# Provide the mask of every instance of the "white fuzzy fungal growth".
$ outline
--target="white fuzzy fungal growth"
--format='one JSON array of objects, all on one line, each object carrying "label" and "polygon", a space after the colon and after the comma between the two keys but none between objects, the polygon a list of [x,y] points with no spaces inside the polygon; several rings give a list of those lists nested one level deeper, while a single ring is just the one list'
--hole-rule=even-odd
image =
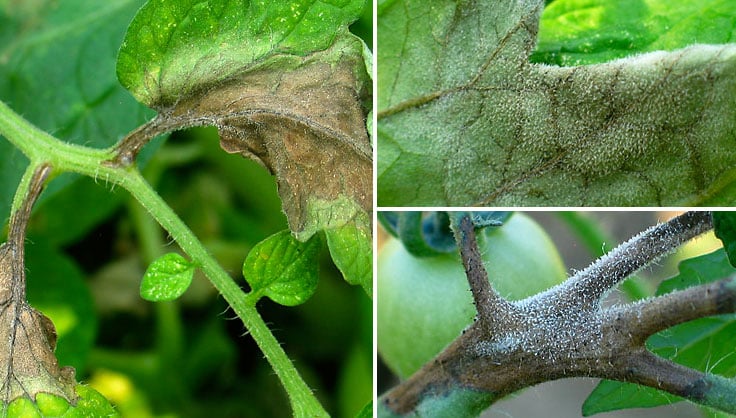
[{"label": "white fuzzy fungal growth", "polygon": [[477,346],[477,353],[497,360],[514,352],[520,355],[536,357],[545,362],[552,363],[599,357],[601,352],[612,349],[611,344],[630,344],[630,336],[620,334],[611,323],[611,312],[621,311],[620,307],[605,309],[601,307],[601,302],[611,290],[628,276],[672,252],[682,243],[712,228],[712,219],[709,212],[690,212],[670,221],[647,229],[611,251],[561,284],[542,293],[514,303],[507,312],[508,318],[497,323],[516,324],[509,329],[490,335],[488,340]]},{"label": "white fuzzy fungal growth", "polygon": [[[550,380],[566,377],[587,376],[626,381],[646,385],[705,404],[736,413],[736,405],[705,401],[707,395],[713,388],[707,374],[671,362],[649,352],[644,345],[647,338],[656,332],[693,319],[736,311],[736,279],[728,278],[630,304],[603,307],[600,302],[610,290],[630,274],[669,253],[680,244],[711,228],[713,221],[709,212],[688,212],[665,223],[651,228],[629,240],[562,284],[536,296],[515,302],[505,302],[488,309],[479,309],[477,321],[439,355],[411,377],[382,397],[382,405],[399,414],[414,414],[421,403],[442,402],[456,388],[470,389],[475,393],[487,394],[486,402],[491,403],[519,389]],[[480,263],[476,249],[457,240],[467,265]],[[736,398],[736,385],[719,387],[731,399]]]},{"label": "white fuzzy fungal growth", "polygon": [[734,133],[736,125],[736,45],[696,45],[670,52],[654,52],[594,65],[560,67],[530,63],[528,58],[536,42],[539,14],[545,2],[506,0],[497,2],[437,0],[429,7],[420,1],[405,0],[405,7],[387,8],[379,22],[388,38],[378,55],[382,66],[379,95],[378,182],[385,206],[664,206],[697,198],[736,164]]}]

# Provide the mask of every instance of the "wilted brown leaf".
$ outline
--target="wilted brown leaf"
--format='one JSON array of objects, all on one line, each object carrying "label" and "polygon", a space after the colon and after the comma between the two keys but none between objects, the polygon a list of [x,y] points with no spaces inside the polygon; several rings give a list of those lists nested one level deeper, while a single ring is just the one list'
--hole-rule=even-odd
[{"label": "wilted brown leaf", "polygon": [[372,206],[372,149],[366,130],[366,113],[371,101],[370,81],[361,55],[355,53],[357,40],[349,37],[335,43],[331,48],[302,57],[285,55],[268,63],[182,99],[171,107],[159,108],[158,127],[212,125],[218,128],[223,149],[258,161],[276,176],[283,207],[292,231],[305,240],[319,229],[339,226],[354,217],[356,207],[371,214]]},{"label": "wilted brown leaf", "polygon": [[60,368],[53,353],[56,343],[56,333],[53,323],[45,316],[30,306],[25,299],[25,284],[22,257],[15,245],[7,243],[0,246],[0,342],[0,402],[6,405],[18,398],[25,397],[35,400],[37,394],[43,392],[61,396],[71,402],[76,401],[74,369],[69,367]]},{"label": "wilted brown leaf", "polygon": [[74,369],[69,367],[59,368],[58,362],[53,353],[57,339],[55,328],[51,320],[30,306],[26,299],[25,265],[24,258],[25,231],[33,204],[41,193],[45,181],[51,170],[50,165],[43,164],[35,169],[22,205],[12,214],[7,242],[0,246],[0,405],[7,405],[17,398],[28,398],[35,401],[38,393],[47,393],[60,396],[72,403],[76,402]]}]

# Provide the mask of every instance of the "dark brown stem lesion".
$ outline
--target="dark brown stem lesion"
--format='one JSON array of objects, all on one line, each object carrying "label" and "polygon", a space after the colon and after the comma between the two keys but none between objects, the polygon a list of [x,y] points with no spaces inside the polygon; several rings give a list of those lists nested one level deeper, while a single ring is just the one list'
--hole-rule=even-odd
[{"label": "dark brown stem lesion", "polygon": [[[630,304],[603,307],[601,303],[609,291],[631,274],[670,253],[681,244],[713,228],[712,214],[708,212],[688,212],[660,225],[650,228],[617,248],[562,284],[545,292],[517,302],[509,302],[500,297],[489,285],[475,238],[475,230],[469,220],[458,222],[456,236],[478,311],[477,320],[440,354],[412,376],[381,397],[382,406],[399,415],[410,414],[426,400],[443,396],[458,388],[488,393],[489,404],[522,388],[558,378],[589,376],[643,384],[708,405],[707,392],[719,384],[718,391],[736,400],[736,383],[688,368],[659,357],[647,350],[644,342],[653,334],[675,325],[706,316],[736,312],[736,276]],[[736,404],[718,401],[711,405],[730,412],[736,412]]]},{"label": "dark brown stem lesion", "polygon": [[23,198],[20,207],[12,214],[9,225],[8,241],[14,246],[23,247],[28,222],[33,206],[37,200],[41,193],[52,168],[49,164],[44,163],[35,168],[31,177],[27,193]]},{"label": "dark brown stem lesion", "polygon": [[131,166],[144,146],[158,136],[178,130],[207,124],[211,121],[197,118],[187,114],[175,116],[166,111],[162,111],[153,119],[137,128],[124,137],[115,147],[114,157],[104,163],[109,166],[114,167],[126,167]]},{"label": "dark brown stem lesion", "polygon": [[0,348],[0,409],[15,400],[22,397],[35,401],[36,395],[43,392],[61,396],[71,403],[76,402],[77,396],[74,390],[75,381],[73,368],[59,368],[58,363],[53,353],[57,339],[56,331],[51,320],[30,306],[26,298],[26,279],[24,253],[26,231],[33,207],[44,187],[52,170],[50,164],[42,163],[28,168],[26,176],[31,178],[23,182],[17,193],[20,204],[11,213],[8,241],[0,246],[0,341],[4,341]]},{"label": "dark brown stem lesion", "polygon": [[26,193],[22,198],[20,206],[11,214],[7,243],[3,245],[7,256],[7,270],[8,284],[2,279],[2,288],[9,286],[12,291],[14,300],[25,300],[25,284],[24,253],[26,232],[32,209],[43,189],[47,179],[52,170],[51,165],[43,163],[34,169]]},{"label": "dark brown stem lesion", "polygon": [[475,225],[470,216],[466,214],[460,218],[455,227],[455,238],[459,248],[462,261],[474,300],[477,312],[477,317],[480,324],[489,331],[492,329],[492,323],[509,318],[511,313],[514,309],[512,305],[497,292],[493,288],[488,278],[488,274],[483,263],[476,236]]}]

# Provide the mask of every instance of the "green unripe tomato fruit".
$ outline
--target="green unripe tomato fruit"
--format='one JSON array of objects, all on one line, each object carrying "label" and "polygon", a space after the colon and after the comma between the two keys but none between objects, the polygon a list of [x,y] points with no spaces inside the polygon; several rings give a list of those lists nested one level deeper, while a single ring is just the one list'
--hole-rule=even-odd
[{"label": "green unripe tomato fruit", "polygon": [[[431,257],[418,258],[411,255],[398,239],[390,239],[379,252],[377,278],[377,301],[378,351],[389,368],[401,378],[406,378],[435,356],[452,341],[473,321],[476,311],[462,264],[458,252]],[[508,300],[518,300],[537,293],[561,282],[566,278],[566,269],[552,241],[542,228],[526,215],[517,212],[503,226],[483,228],[477,235],[479,247],[493,288]]]}]

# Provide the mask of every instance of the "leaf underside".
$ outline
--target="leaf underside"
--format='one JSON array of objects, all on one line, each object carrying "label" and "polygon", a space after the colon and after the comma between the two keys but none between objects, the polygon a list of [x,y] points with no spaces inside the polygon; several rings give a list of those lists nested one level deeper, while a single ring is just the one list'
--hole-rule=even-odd
[{"label": "leaf underside", "polygon": [[656,52],[601,64],[573,67],[559,67],[528,62],[536,40],[543,1],[504,1],[493,3],[440,1],[427,8],[423,1],[405,0],[388,4],[379,15],[379,103],[378,176],[379,204],[388,206],[411,205],[501,205],[604,206],[697,204],[706,201],[724,202],[734,197],[721,194],[733,183],[736,154],[736,45],[709,46],[698,45],[672,52]]}]

